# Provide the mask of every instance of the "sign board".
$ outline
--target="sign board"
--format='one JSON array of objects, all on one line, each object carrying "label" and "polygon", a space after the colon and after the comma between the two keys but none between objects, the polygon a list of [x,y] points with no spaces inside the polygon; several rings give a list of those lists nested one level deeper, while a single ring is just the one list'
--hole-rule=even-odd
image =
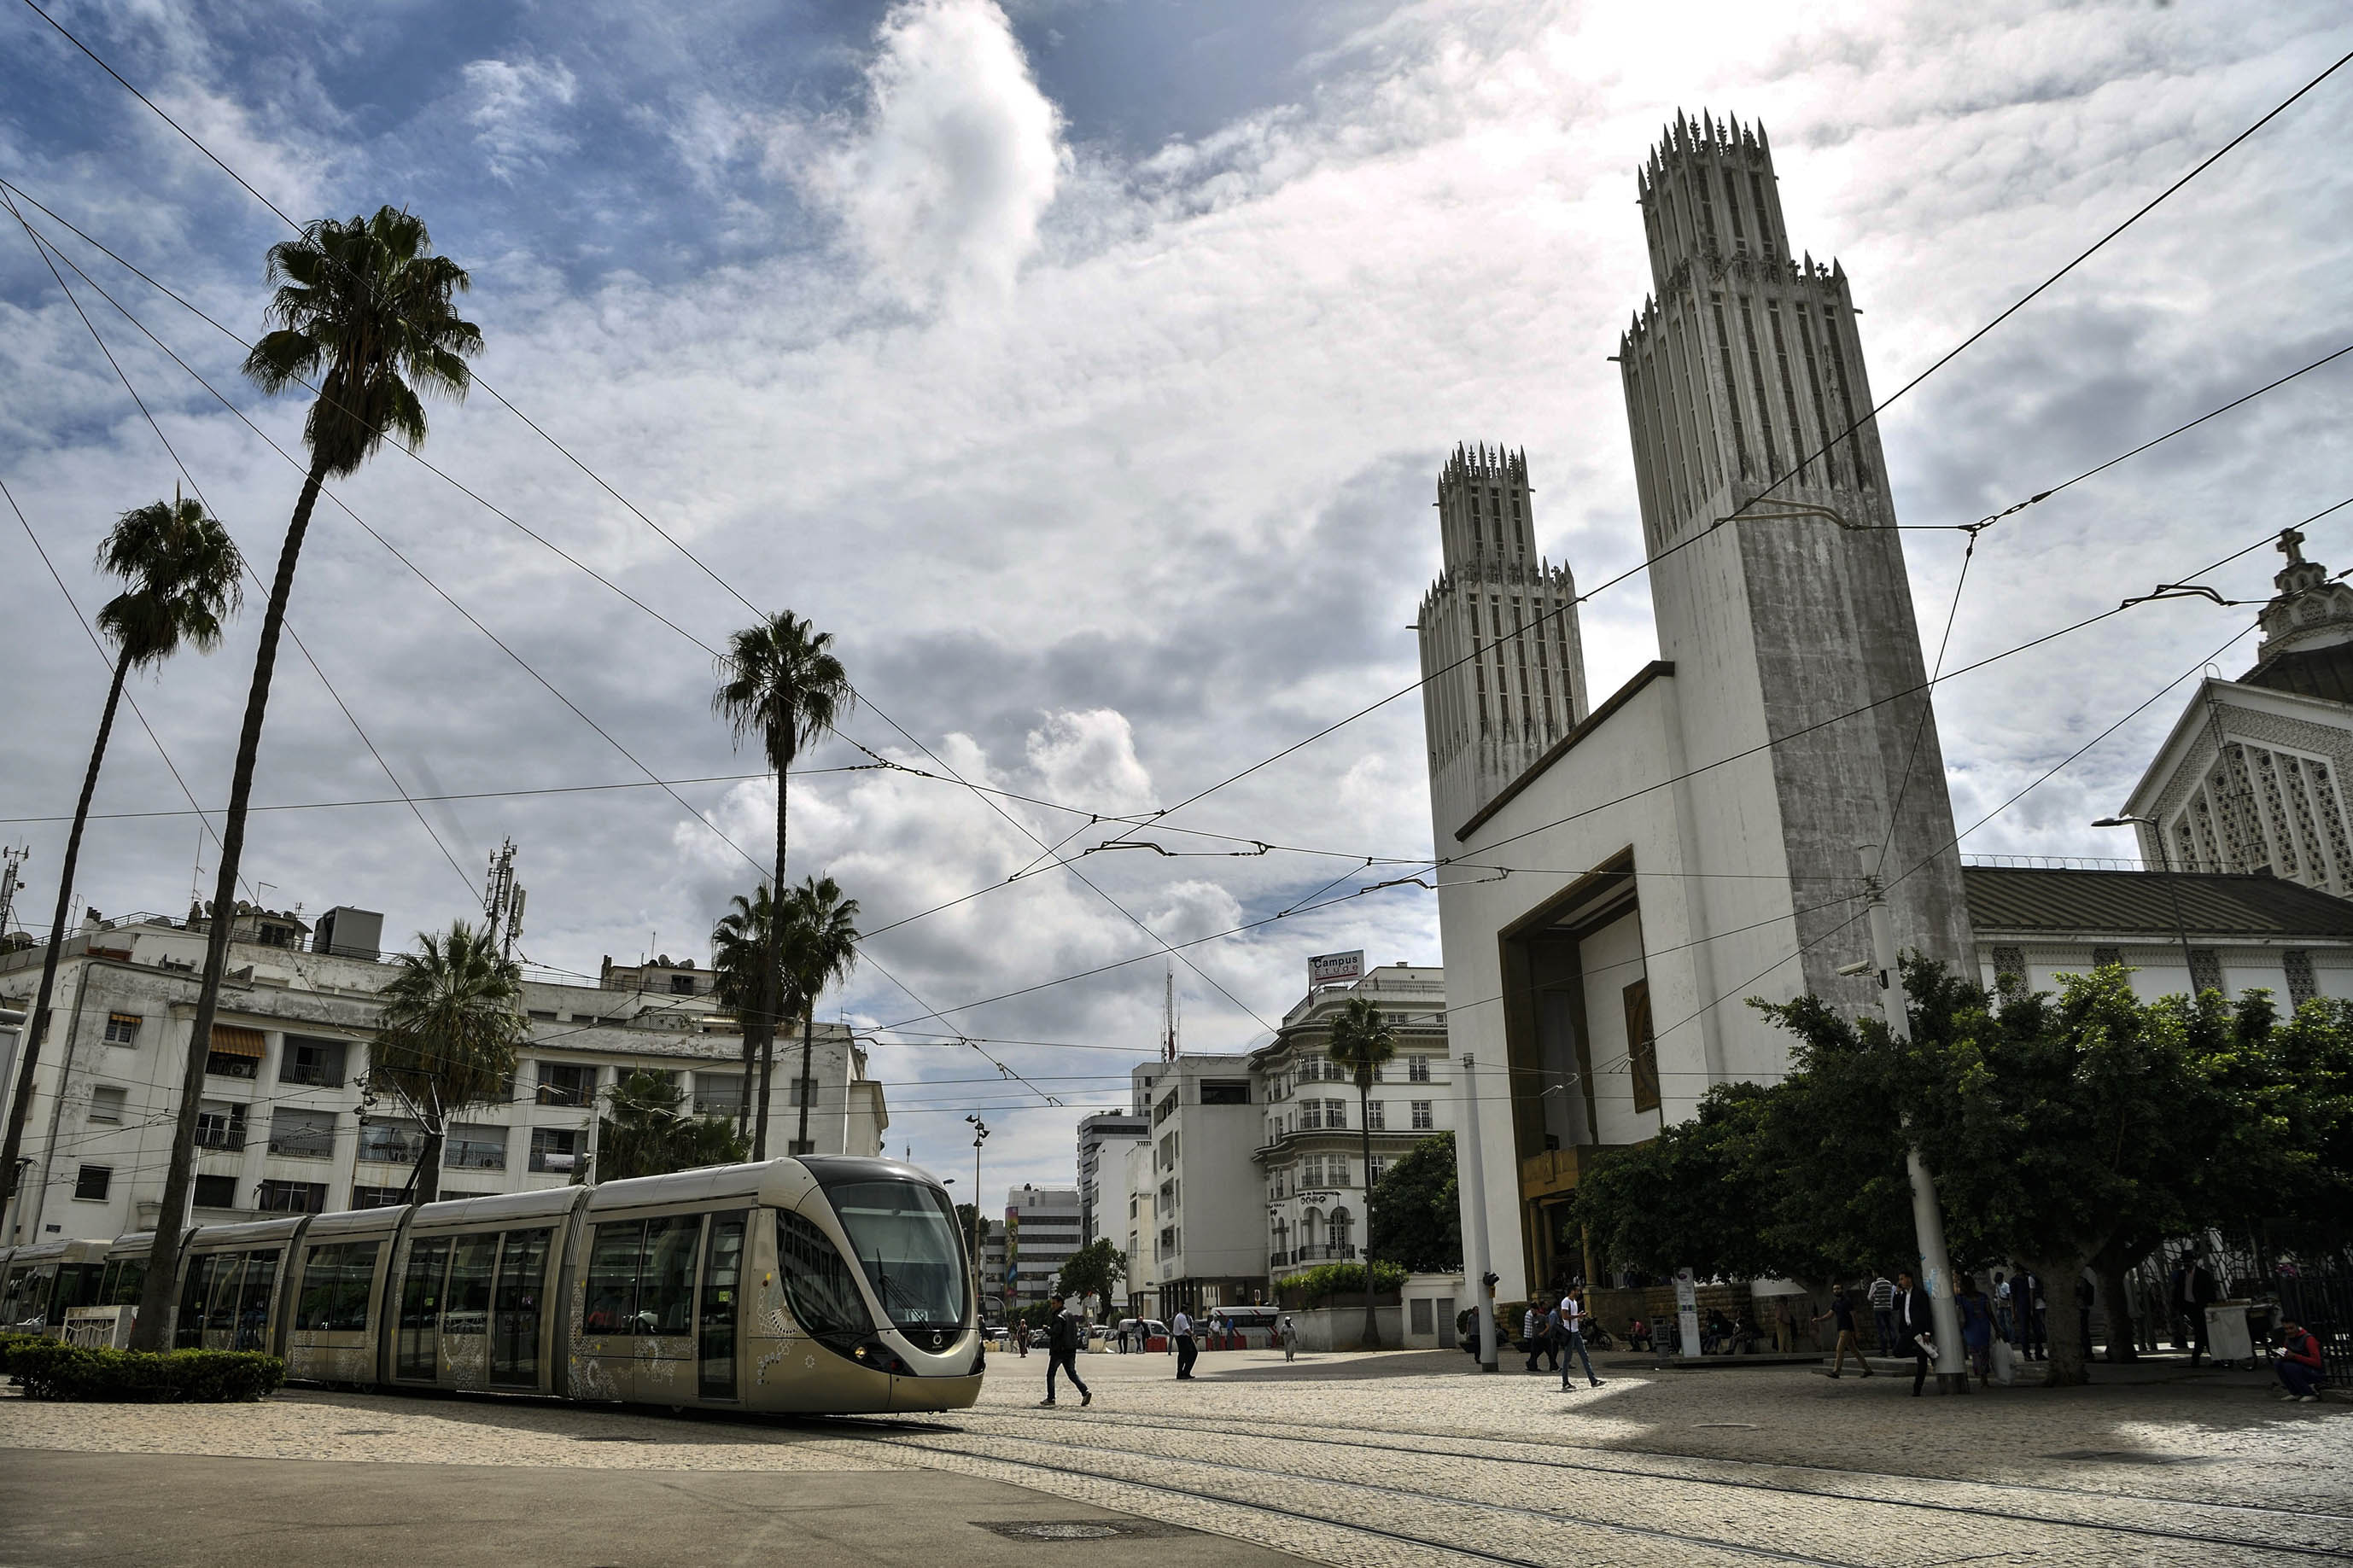
[{"label": "sign board", "polygon": [[1313,956],[1308,961],[1311,990],[1324,985],[1356,982],[1363,977],[1365,954],[1361,949],[1356,952]]}]

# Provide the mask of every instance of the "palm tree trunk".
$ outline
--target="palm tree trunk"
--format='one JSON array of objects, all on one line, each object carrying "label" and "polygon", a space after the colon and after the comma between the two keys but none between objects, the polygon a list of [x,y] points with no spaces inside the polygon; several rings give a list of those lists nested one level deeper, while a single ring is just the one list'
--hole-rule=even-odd
[{"label": "palm tree trunk", "polygon": [[[782,752],[776,768],[777,793],[772,915],[770,924],[771,951],[768,967],[769,1033],[764,1064],[762,1110],[764,1130],[767,1106],[767,1091],[772,1079],[774,1032],[782,1024],[785,992],[783,971],[786,900],[787,774],[795,736],[790,718],[778,744],[771,743],[771,752]],[[805,1102],[801,1110],[802,1135],[805,1139],[807,1111]],[[755,1158],[765,1159],[765,1131]]]},{"label": "palm tree trunk", "polygon": [[421,1205],[438,1201],[438,1178],[445,1136],[441,1131],[427,1129],[424,1132],[415,1175],[415,1202]]},{"label": "palm tree trunk", "polygon": [[[52,927],[33,1010],[26,1016],[21,1061],[5,1138],[0,1146],[0,1214],[6,1214],[10,1198],[16,1194],[18,1162],[42,1044],[69,914],[79,847],[130,663],[127,650],[118,657],[62,859]],[[13,1240],[14,1222],[8,1234],[0,1234],[0,1246]]]},{"label": "palm tree trunk", "polygon": [[774,1060],[774,1031],[772,1026],[764,1026],[760,1045],[760,1062],[758,1075],[758,1101],[753,1157],[754,1161],[764,1161],[769,1157],[767,1152]]},{"label": "palm tree trunk", "polygon": [[802,1047],[797,1093],[800,1100],[799,1126],[795,1152],[810,1151],[810,1123],[811,1103],[814,1098],[811,1077],[814,996],[807,999],[803,1010]]},{"label": "palm tree trunk", "polygon": [[756,1051],[754,1026],[746,1020],[743,1025],[744,1038],[743,1054],[743,1075],[739,1102],[737,1138],[748,1141],[750,1134],[750,1121],[753,1110],[753,1093]]},{"label": "palm tree trunk", "polygon": [[151,1250],[132,1348],[156,1351],[169,1342],[180,1247],[193,1173],[195,1131],[210,1032],[216,1017],[236,912],[236,897],[248,810],[280,637],[301,547],[324,476],[323,465],[314,458],[285,535],[261,628],[254,672],[241,729],[222,840],[216,894],[207,933],[205,968],[188,1041],[166,1182]]},{"label": "palm tree trunk", "polygon": [[1366,1277],[1366,1306],[1365,1343],[1366,1349],[1380,1349],[1376,1303],[1376,1289],[1373,1269],[1371,1194],[1373,1184],[1370,1164],[1369,1085],[1360,1078],[1360,1130],[1363,1163],[1365,1223],[1364,1240],[1360,1252]]}]

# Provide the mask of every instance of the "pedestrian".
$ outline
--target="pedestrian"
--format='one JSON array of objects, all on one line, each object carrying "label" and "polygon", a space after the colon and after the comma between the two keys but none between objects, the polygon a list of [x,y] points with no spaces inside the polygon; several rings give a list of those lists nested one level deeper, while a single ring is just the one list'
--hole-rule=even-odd
[{"label": "pedestrian", "polygon": [[2030,1270],[2021,1269],[2012,1277],[2013,1309],[2019,1320],[2021,1352],[2032,1360],[2047,1360],[2047,1337],[2042,1280]]},{"label": "pedestrian", "polygon": [[1176,1376],[1177,1380],[1193,1380],[1192,1369],[1198,1355],[1192,1320],[1180,1307],[1175,1315],[1171,1326],[1176,1365]]},{"label": "pedestrian", "polygon": [[1012,1329],[1018,1357],[1026,1360],[1029,1348],[1031,1331],[1028,1319],[1024,1317],[1016,1321]]},{"label": "pedestrian", "polygon": [[1993,1289],[1992,1293],[1997,1329],[2000,1338],[2014,1346],[2018,1342],[2015,1319],[2012,1308],[2012,1290],[2010,1281],[2002,1272],[1995,1271],[1993,1275]]},{"label": "pedestrian", "polygon": [[1524,1313],[1523,1323],[1523,1337],[1526,1352],[1525,1370],[1532,1374],[1539,1370],[1537,1363],[1542,1352],[1546,1316],[1536,1301],[1531,1300]]},{"label": "pedestrian", "polygon": [[1896,1287],[1883,1273],[1873,1278],[1868,1288],[1868,1299],[1874,1321],[1876,1347],[1883,1355],[1894,1353],[1896,1342],[1894,1316],[1892,1309]]},{"label": "pedestrian", "polygon": [[1281,1336],[1287,1363],[1295,1360],[1299,1336],[1294,1316],[1286,1314],[1282,1320],[1281,1330]]},{"label": "pedestrian", "polygon": [[[2175,1271],[2170,1294],[2173,1310],[2188,1325],[2187,1340],[2191,1352],[2190,1363],[2194,1368],[2210,1350],[2206,1308],[2220,1297],[2213,1274],[2206,1266],[2203,1246],[2193,1248]],[[2183,1336],[2177,1335],[2177,1343],[2180,1343]]]},{"label": "pedestrian", "polygon": [[1902,1352],[1911,1355],[1915,1362],[1914,1396],[1921,1395],[1935,1349],[1931,1335],[1932,1313],[1928,1294],[1915,1285],[1908,1272],[1899,1272],[1894,1286],[1891,1312]]},{"label": "pedestrian", "polygon": [[1829,1375],[1834,1379],[1841,1376],[1844,1359],[1849,1351],[1852,1351],[1865,1378],[1874,1375],[1858,1341],[1852,1300],[1847,1294],[1843,1285],[1834,1286],[1829,1310],[1812,1320],[1815,1324],[1830,1318],[1834,1323],[1836,1337],[1833,1368]]},{"label": "pedestrian", "polygon": [[1628,1335],[1628,1343],[1630,1350],[1654,1352],[1653,1338],[1645,1320],[1638,1316],[1631,1321]]},{"label": "pedestrian", "polygon": [[1775,1340],[1777,1350],[1783,1354],[1792,1353],[1795,1349],[1795,1321],[1788,1298],[1783,1298],[1778,1305],[1776,1313]]},{"label": "pedestrian", "polygon": [[1056,1373],[1066,1373],[1071,1385],[1081,1392],[1082,1407],[1092,1404],[1092,1393],[1081,1377],[1075,1361],[1080,1331],[1077,1321],[1064,1310],[1064,1298],[1059,1293],[1050,1296],[1047,1330],[1050,1362],[1044,1399],[1039,1402],[1042,1407],[1056,1405]]},{"label": "pedestrian", "polygon": [[1579,1294],[1579,1284],[1573,1281],[1569,1293],[1564,1296],[1558,1308],[1562,1331],[1562,1346],[1558,1359],[1564,1392],[1573,1387],[1571,1378],[1571,1357],[1581,1363],[1590,1386],[1598,1388],[1603,1384],[1595,1374],[1583,1338],[1585,1314]]},{"label": "pedestrian", "polygon": [[1983,1384],[1989,1384],[1991,1378],[1991,1348],[1994,1326],[1990,1302],[1972,1275],[1965,1279],[1958,1289],[1957,1297],[1962,1336],[1972,1366]]},{"label": "pedestrian", "polygon": [[2287,1397],[2305,1403],[2316,1403],[2323,1374],[2322,1352],[2316,1338],[2292,1316],[2282,1321],[2282,1356],[2275,1368]]}]

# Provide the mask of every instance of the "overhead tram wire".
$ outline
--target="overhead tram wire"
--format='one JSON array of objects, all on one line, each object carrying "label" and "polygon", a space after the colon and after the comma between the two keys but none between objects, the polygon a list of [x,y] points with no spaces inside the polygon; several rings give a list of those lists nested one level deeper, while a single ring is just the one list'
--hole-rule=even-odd
[{"label": "overhead tram wire", "polygon": [[[0,191],[0,202],[16,217],[117,377],[198,501],[207,513],[217,516],[217,512],[132,383],[125,371],[57,268],[49,251],[8,195]],[[406,800],[406,790],[289,620],[283,623],[287,634],[394,788]],[[471,896],[473,882],[412,800],[407,807]],[[266,596],[269,586],[240,550],[239,558],[248,575]]]}]

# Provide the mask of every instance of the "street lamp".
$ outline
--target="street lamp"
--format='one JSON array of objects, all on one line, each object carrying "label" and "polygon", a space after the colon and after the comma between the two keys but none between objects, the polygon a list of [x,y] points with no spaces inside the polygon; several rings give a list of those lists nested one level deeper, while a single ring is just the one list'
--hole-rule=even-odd
[{"label": "street lamp", "polygon": [[2150,826],[2157,842],[2162,870],[2166,879],[2187,974],[2189,994],[2194,1001],[2198,992],[2195,966],[2192,961],[2189,934],[2179,901],[2178,886],[2161,826],[2156,819],[2145,816],[2121,815],[2094,820],[2090,826],[2105,828],[2138,825]]},{"label": "street lamp", "polygon": [[985,1218],[981,1205],[981,1150],[990,1130],[976,1114],[967,1114],[964,1120],[974,1129],[975,1173],[973,1190],[974,1218],[971,1243],[975,1286],[975,1304],[976,1312],[982,1288],[985,1283],[981,1271]]}]

